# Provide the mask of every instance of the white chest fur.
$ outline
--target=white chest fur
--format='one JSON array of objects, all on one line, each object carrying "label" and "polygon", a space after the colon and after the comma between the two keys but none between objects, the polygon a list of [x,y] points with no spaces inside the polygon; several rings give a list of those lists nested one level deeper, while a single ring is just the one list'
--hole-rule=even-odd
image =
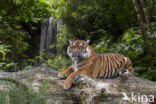
[{"label": "white chest fur", "polygon": [[72,61],[72,63],[73,71],[77,71],[78,69],[78,62],[79,61],[76,60]]}]

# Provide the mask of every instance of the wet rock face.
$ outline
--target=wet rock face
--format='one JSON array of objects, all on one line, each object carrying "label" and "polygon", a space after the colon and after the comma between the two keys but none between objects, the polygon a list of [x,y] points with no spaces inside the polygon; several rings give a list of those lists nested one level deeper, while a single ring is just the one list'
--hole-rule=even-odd
[{"label": "wet rock face", "polygon": [[[50,104],[65,104],[63,103],[72,104],[90,103],[93,104],[138,104],[140,103],[129,101],[124,101],[122,100],[123,96],[123,91],[129,97],[130,97],[132,92],[134,92],[137,97],[139,92],[140,95],[152,95],[156,96],[156,82],[152,82],[147,80],[134,77],[130,77],[124,81],[122,80],[125,79],[120,77],[113,79],[93,79],[81,76],[78,78],[74,80],[73,85],[71,89],[66,91],[63,89],[63,85],[66,79],[62,80],[58,79],[57,76],[58,71],[50,68],[45,64],[40,65],[42,66],[37,67],[33,67],[29,70],[22,72],[17,72],[19,73],[15,75],[14,79],[16,79],[18,74],[18,79],[19,79],[34,91],[39,92],[42,87],[46,85],[47,102]],[[5,86],[6,81],[4,81],[3,84],[0,84],[0,89],[1,87],[1,86]],[[25,72],[26,73],[28,74],[26,76]],[[0,90],[4,90],[5,89],[1,89]],[[7,74],[10,75],[12,74]]]}]

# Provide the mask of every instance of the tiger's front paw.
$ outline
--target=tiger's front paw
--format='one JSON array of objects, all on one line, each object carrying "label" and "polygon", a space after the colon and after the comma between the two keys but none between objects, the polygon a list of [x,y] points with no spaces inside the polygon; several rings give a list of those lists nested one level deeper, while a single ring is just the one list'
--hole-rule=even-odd
[{"label": "tiger's front paw", "polygon": [[58,78],[61,79],[65,78],[66,76],[67,75],[63,72],[59,72],[58,74]]},{"label": "tiger's front paw", "polygon": [[64,86],[64,90],[69,90],[70,89],[72,85],[68,83],[65,83]]}]

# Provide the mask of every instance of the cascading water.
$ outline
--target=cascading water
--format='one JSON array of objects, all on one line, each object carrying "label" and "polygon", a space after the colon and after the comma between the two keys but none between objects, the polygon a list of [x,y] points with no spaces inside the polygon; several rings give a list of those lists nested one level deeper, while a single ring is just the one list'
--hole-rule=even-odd
[{"label": "cascading water", "polygon": [[[40,45],[40,56],[42,56],[41,53],[43,52],[45,54],[49,55],[51,53],[56,53],[56,46],[55,48],[57,39],[56,35],[59,33],[60,33],[59,28],[62,26],[63,22],[61,21],[57,21],[56,25],[54,22],[54,17],[48,17],[50,18],[45,18],[45,20],[43,24],[41,26],[41,30]],[[49,46],[53,45],[52,46],[52,47]]]},{"label": "cascading water", "polygon": [[60,28],[63,24],[63,22],[61,21],[57,21],[57,34],[61,32],[59,29],[60,29]]},{"label": "cascading water", "polygon": [[40,53],[44,52],[44,53],[49,55],[50,53],[54,53],[54,51],[56,51],[53,46],[53,48],[50,48],[50,45],[55,44],[56,44],[56,39],[57,31],[57,27],[54,23],[54,17],[48,17],[50,18],[45,18],[45,20],[43,24],[41,26],[41,30],[40,45]]}]

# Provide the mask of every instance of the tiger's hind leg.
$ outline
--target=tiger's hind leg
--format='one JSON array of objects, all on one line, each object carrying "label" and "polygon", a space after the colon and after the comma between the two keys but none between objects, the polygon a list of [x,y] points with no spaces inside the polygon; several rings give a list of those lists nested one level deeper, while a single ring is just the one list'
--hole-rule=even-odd
[{"label": "tiger's hind leg", "polygon": [[128,68],[123,69],[119,71],[120,80],[122,83],[134,81],[132,80],[134,77],[134,71],[132,67],[133,66],[129,66]]},{"label": "tiger's hind leg", "polygon": [[130,69],[123,69],[119,71],[119,75],[125,77],[131,76],[133,74],[128,70]]},{"label": "tiger's hind leg", "polygon": [[130,74],[134,75],[134,70],[131,64],[128,68],[128,70],[132,73]]},{"label": "tiger's hind leg", "polygon": [[134,74],[134,70],[132,66],[131,60],[129,58],[125,57],[124,60],[125,60],[124,65],[120,71],[119,70],[119,75],[124,76],[128,76],[126,77],[130,76],[133,76]]}]

